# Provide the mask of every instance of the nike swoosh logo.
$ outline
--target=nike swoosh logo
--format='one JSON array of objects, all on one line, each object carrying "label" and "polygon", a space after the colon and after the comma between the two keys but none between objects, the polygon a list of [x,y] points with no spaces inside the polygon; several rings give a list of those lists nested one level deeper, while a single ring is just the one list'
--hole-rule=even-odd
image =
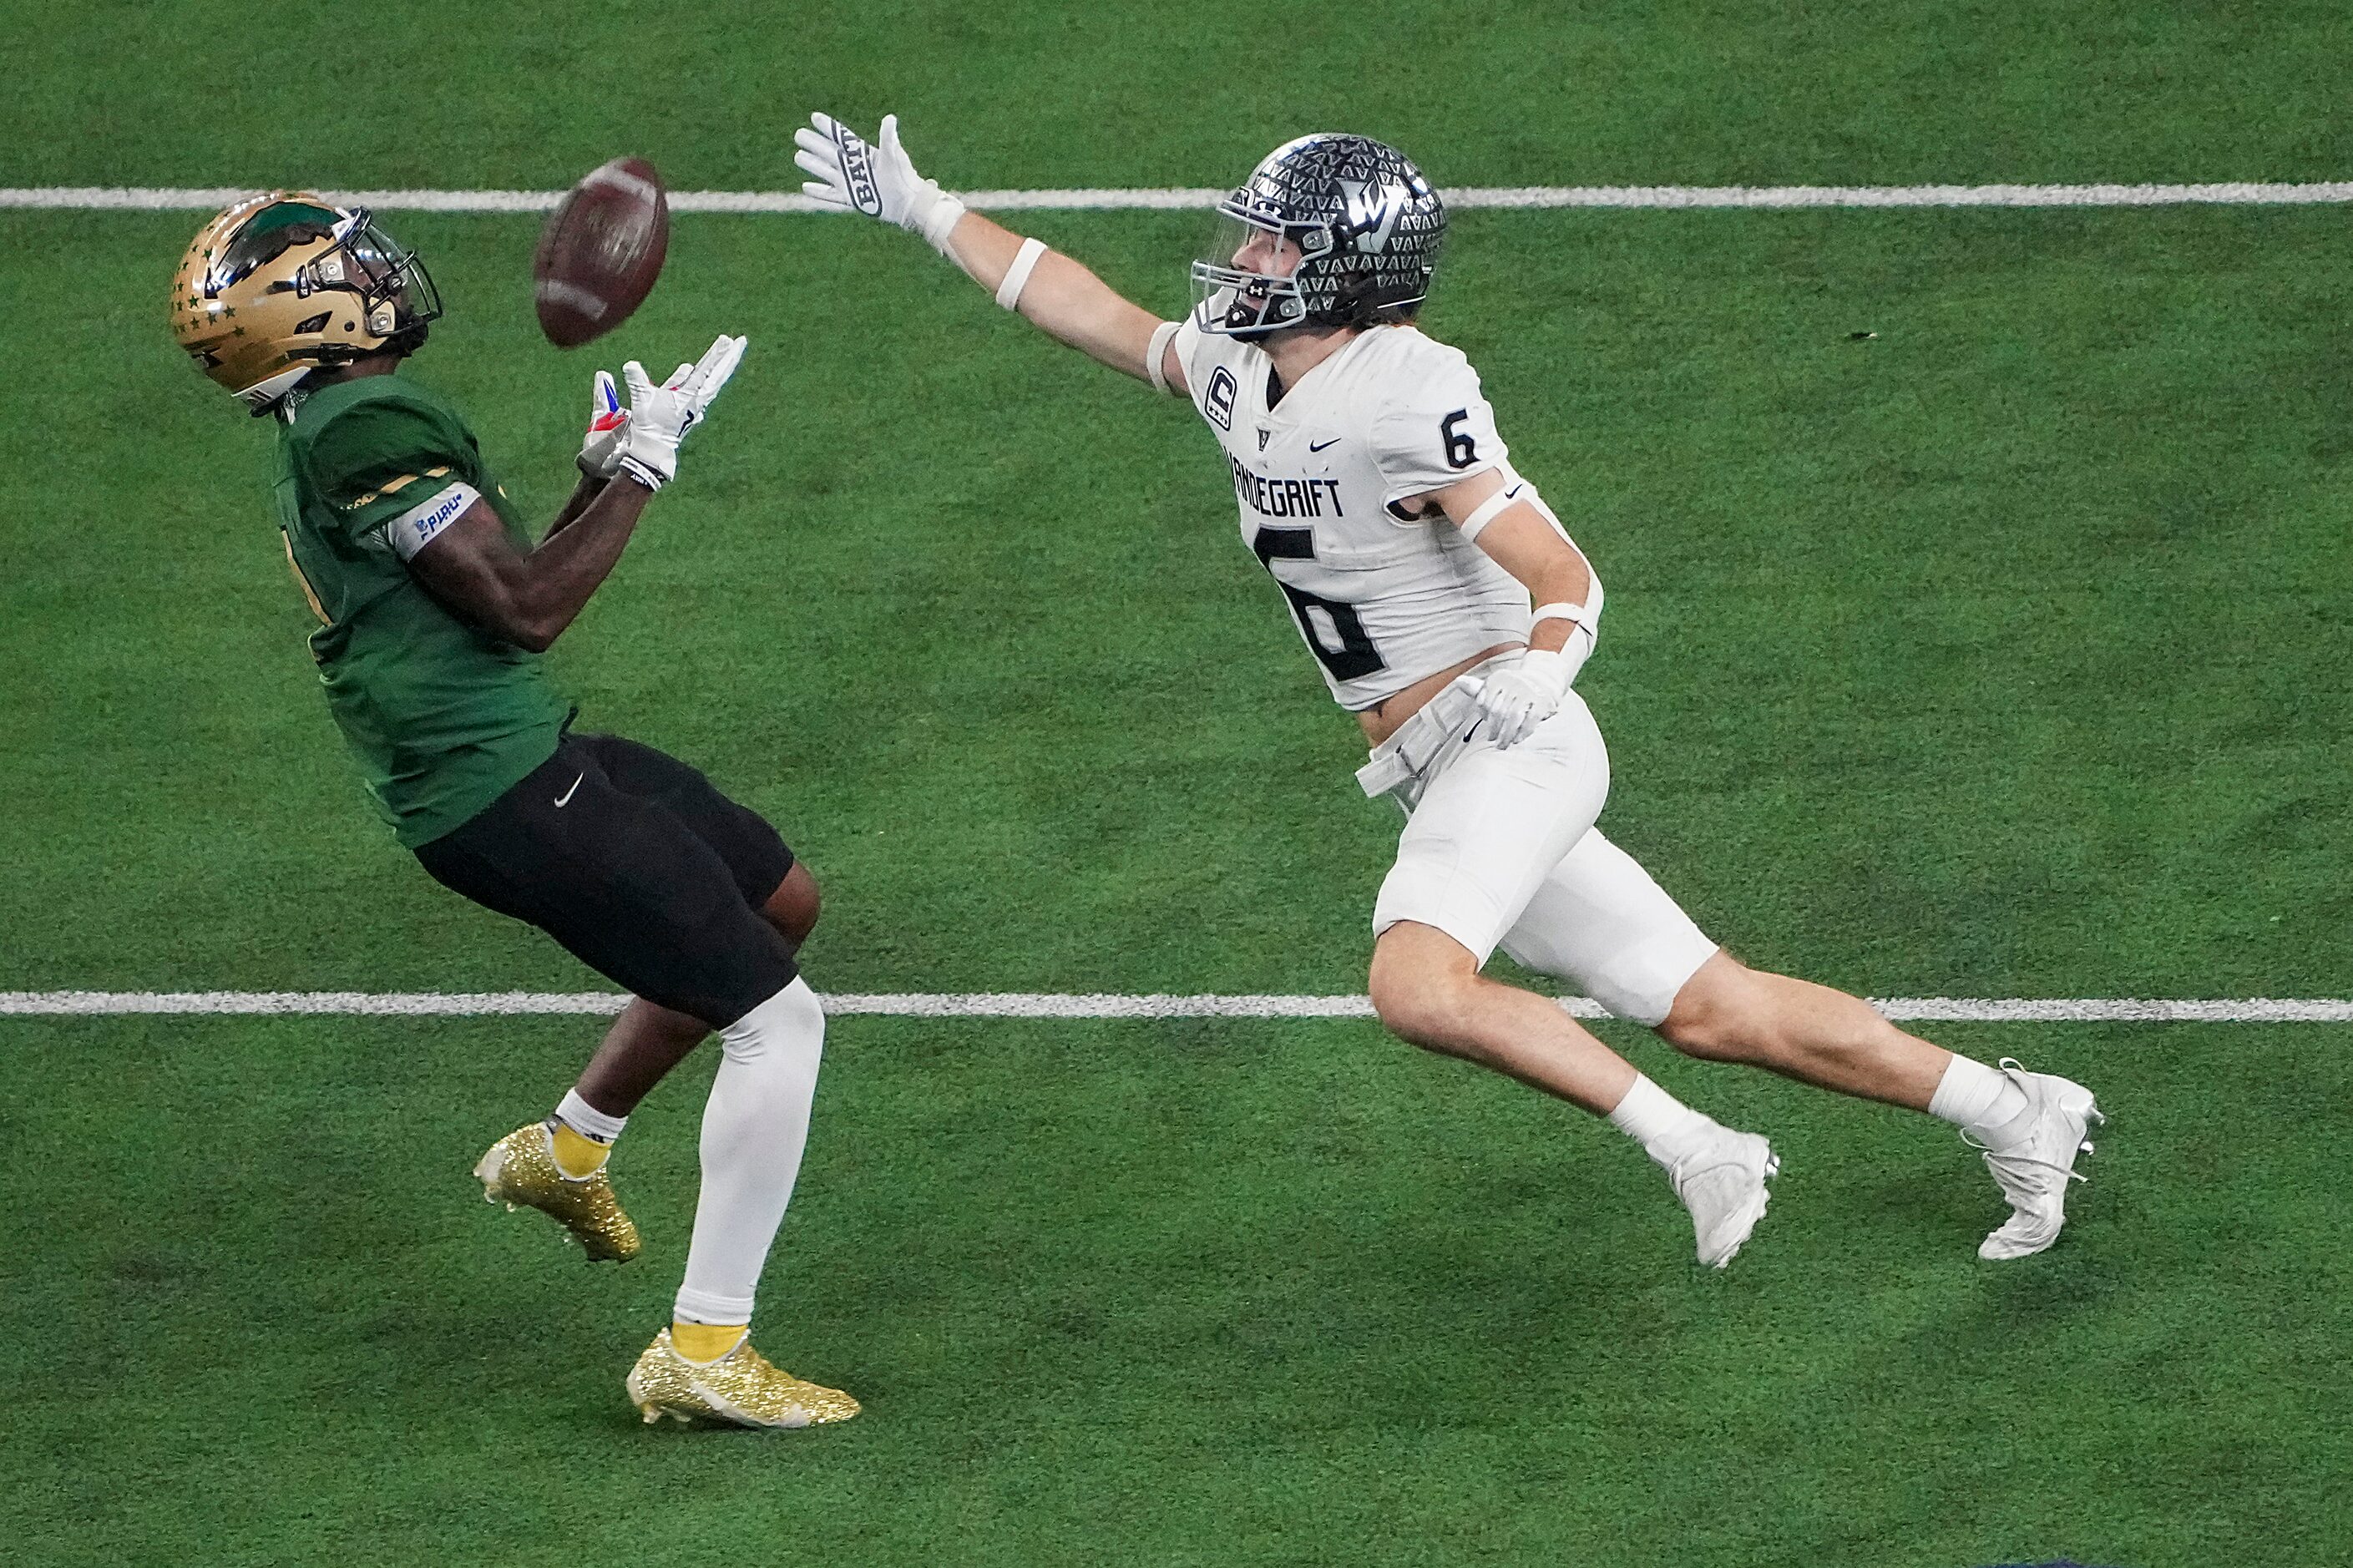
[{"label": "nike swoosh logo", "polygon": [[585,776],[585,772],[576,777],[572,786],[567,789],[563,795],[554,801],[554,807],[561,809],[566,805],[576,791]]},{"label": "nike swoosh logo", "polygon": [[1470,729],[1466,730],[1461,737],[1462,741],[1467,742],[1472,737],[1483,721],[1483,715],[1481,719],[1475,720]]},{"label": "nike swoosh logo", "polygon": [[1342,438],[1335,437],[1321,443],[1311,443],[1309,449],[1311,453],[1316,453],[1338,443]]}]

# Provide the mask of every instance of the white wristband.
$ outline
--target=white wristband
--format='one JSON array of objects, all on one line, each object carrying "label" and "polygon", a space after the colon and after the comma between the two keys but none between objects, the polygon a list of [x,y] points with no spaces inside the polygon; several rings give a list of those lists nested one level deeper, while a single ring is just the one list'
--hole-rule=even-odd
[{"label": "white wristband", "polygon": [[1179,321],[1164,321],[1155,330],[1145,357],[1145,368],[1148,378],[1155,390],[1164,395],[1175,395],[1175,391],[1165,374],[1165,361],[1169,344],[1181,329]]},{"label": "white wristband", "polygon": [[996,303],[1008,310],[1017,310],[1019,298],[1034,268],[1048,248],[1042,241],[1033,237],[1025,239],[996,292]]},{"label": "white wristband", "polygon": [[1598,581],[1592,582],[1587,602],[1577,605],[1559,601],[1536,607],[1532,613],[1530,633],[1532,637],[1535,626],[1547,619],[1565,619],[1572,624],[1560,653],[1570,682],[1596,647],[1601,595]]},{"label": "white wristband", "polygon": [[935,191],[934,204],[922,221],[920,231],[926,241],[944,256],[951,256],[949,242],[952,232],[966,210],[965,205],[954,195]]}]

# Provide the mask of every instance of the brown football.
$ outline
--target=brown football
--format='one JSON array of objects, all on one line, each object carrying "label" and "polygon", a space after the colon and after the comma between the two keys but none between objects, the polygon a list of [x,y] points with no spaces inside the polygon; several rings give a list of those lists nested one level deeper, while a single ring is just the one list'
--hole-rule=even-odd
[{"label": "brown football", "polygon": [[536,314],[546,337],[559,347],[570,348],[591,342],[616,328],[638,308],[654,287],[666,257],[669,216],[665,190],[655,169],[643,159],[620,157],[587,174],[565,196],[543,228],[533,263]]}]

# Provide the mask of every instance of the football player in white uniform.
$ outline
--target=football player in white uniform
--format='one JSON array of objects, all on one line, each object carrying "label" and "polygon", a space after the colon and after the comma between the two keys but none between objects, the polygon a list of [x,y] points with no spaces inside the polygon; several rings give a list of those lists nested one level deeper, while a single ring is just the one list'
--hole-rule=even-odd
[{"label": "football player in white uniform", "polygon": [[1690,1056],[1759,1066],[1814,1085],[1935,1114],[1979,1147],[2014,1212],[1978,1247],[1983,1258],[2027,1257],[2052,1245],[2094,1104],[2082,1085],[2005,1063],[1992,1068],[1902,1032],[1857,997],[1746,967],[1717,947],[1639,865],[1596,827],[1609,784],[1604,741],[1572,682],[1593,649],[1604,595],[1592,566],[1511,458],[1466,356],[1413,327],[1446,227],[1441,200],[1411,163],[1387,144],[1355,135],[1306,135],[1276,149],[1221,205],[1222,237],[1193,268],[1198,306],[1185,321],[1164,321],[1114,292],[1085,268],[980,216],[917,174],[889,117],[873,144],[821,113],[796,136],[810,196],[911,229],[1047,334],[1163,392],[1188,397],[1223,448],[1240,504],[1241,541],[1271,574],[1336,701],[1356,715],[1372,752],[1359,784],[1398,801],[1409,818],[1376,905],[1369,993],[1383,1024],[1404,1039],[1504,1073],[1611,1121],[1661,1164],[1693,1217],[1701,1263],[1725,1266],[1762,1215],[1778,1161],[1763,1137],[1726,1128],[1676,1100],[1547,999],[1482,976],[1497,945],[1529,968],[1567,980]]}]

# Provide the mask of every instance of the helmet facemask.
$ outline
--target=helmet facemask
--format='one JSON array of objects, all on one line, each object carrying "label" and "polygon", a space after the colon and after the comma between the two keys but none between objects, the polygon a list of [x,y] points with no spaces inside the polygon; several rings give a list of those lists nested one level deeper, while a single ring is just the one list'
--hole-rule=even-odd
[{"label": "helmet facemask", "polygon": [[1216,227],[1208,249],[1190,268],[1196,298],[1195,321],[1202,331],[1249,339],[1305,323],[1307,311],[1299,274],[1312,252],[1328,247],[1329,234],[1317,224],[1285,224],[1272,211],[1243,202],[1239,194],[1220,204]]},{"label": "helmet facemask", "polygon": [[339,231],[337,245],[309,266],[318,287],[342,287],[360,294],[362,316],[367,331],[387,341],[413,332],[421,343],[424,327],[442,313],[441,300],[429,273],[414,249],[404,249],[375,222],[368,208],[353,209]]}]

